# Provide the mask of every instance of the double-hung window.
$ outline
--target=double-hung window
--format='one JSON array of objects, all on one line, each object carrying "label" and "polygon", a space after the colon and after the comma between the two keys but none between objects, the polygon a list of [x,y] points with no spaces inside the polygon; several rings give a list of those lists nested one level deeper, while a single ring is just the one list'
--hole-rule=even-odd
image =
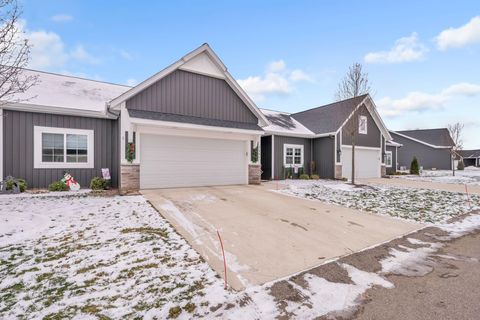
[{"label": "double-hung window", "polygon": [[368,132],[368,118],[365,116],[361,115],[360,117],[359,115],[359,129],[358,129],[360,134],[367,134]]},{"label": "double-hung window", "polygon": [[386,151],[385,156],[385,163],[386,167],[392,167],[393,161],[392,155],[392,151]]},{"label": "double-hung window", "polygon": [[93,168],[94,133],[93,130],[73,129],[66,128],[46,127],[34,126],[34,168]]},{"label": "double-hung window", "polygon": [[287,167],[303,167],[304,149],[303,145],[297,145],[285,144],[284,147],[284,166]]}]

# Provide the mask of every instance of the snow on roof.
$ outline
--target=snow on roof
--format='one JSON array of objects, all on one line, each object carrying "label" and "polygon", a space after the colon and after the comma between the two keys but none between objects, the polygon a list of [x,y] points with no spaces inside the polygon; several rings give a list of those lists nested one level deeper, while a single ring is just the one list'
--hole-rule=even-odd
[{"label": "snow on roof", "polygon": [[404,145],[402,144],[401,144],[392,140],[388,140],[386,143],[387,146],[391,146],[400,147]]},{"label": "snow on roof", "polygon": [[71,109],[76,109],[104,113],[106,109],[106,103],[130,89],[130,86],[121,85],[69,76],[39,71],[25,69],[23,75],[26,76],[37,76],[37,83],[25,92],[14,95],[11,100],[22,104],[53,107]]},{"label": "snow on roof", "polygon": [[266,117],[270,123],[270,125],[263,128],[266,132],[273,133],[303,135],[314,135],[314,133],[308,129],[299,122],[291,117],[289,113],[282,112],[265,109],[260,109]]}]

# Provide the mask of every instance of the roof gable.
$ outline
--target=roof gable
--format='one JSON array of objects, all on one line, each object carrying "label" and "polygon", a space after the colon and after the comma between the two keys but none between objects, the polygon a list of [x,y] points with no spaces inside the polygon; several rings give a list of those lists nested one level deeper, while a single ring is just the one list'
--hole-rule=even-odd
[{"label": "roof gable", "polygon": [[224,79],[239,97],[258,119],[261,126],[268,126],[268,121],[253,101],[231,76],[224,65],[207,43],[189,53],[177,61],[161,71],[155,74],[116,98],[109,102],[109,106],[114,109],[119,109],[120,104],[173,72],[178,69],[183,69],[188,71],[202,74]]},{"label": "roof gable", "polygon": [[316,134],[334,133],[340,128],[355,109],[366,97],[366,95],[356,97],[340,101],[326,105],[307,110],[290,115],[297,120],[310,130]]},{"label": "roof gable", "polygon": [[438,128],[436,129],[429,129],[407,130],[397,131],[393,132],[405,137],[413,139],[424,143],[425,144],[437,147],[453,147],[455,144],[451,137],[449,132],[447,128]]}]

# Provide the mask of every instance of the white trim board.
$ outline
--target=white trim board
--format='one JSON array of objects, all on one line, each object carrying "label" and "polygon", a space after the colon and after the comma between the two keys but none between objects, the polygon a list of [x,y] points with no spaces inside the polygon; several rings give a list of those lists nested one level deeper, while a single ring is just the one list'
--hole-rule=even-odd
[{"label": "white trim board", "polygon": [[[361,149],[376,150],[381,151],[381,147],[371,147],[361,146],[355,145],[355,149]],[[352,146],[350,145],[343,145],[342,143],[341,147],[344,148],[342,147],[348,148],[352,148]]]},{"label": "white trim board", "polygon": [[433,145],[428,143],[411,137],[397,132],[395,131],[390,131],[394,134],[396,134],[402,137],[416,142],[430,147],[436,149],[450,149],[454,147],[452,146],[441,146]]},{"label": "white trim board", "polygon": [[131,117],[130,121],[132,124],[171,128],[176,129],[190,129],[210,131],[218,132],[231,133],[239,133],[255,135],[263,135],[265,131],[233,128],[221,127],[203,125],[191,124],[187,123],[166,121],[135,118]]},{"label": "white trim board", "polygon": [[66,115],[86,117],[108,119],[117,119],[119,115],[115,115],[108,113],[105,108],[105,112],[101,112],[89,110],[70,108],[55,107],[51,106],[31,104],[25,103],[14,103],[10,102],[5,104],[0,107],[2,109],[16,111],[53,114]]}]

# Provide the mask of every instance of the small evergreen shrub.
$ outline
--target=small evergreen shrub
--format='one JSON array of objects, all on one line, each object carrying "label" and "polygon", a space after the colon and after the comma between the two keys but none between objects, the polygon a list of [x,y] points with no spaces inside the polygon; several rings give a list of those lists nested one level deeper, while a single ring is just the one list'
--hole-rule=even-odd
[{"label": "small evergreen shrub", "polygon": [[100,177],[95,177],[91,179],[90,185],[90,189],[95,190],[103,190],[107,189],[108,184],[107,180],[104,179]]},{"label": "small evergreen shrub", "polygon": [[307,174],[301,174],[299,177],[299,179],[303,180],[307,180],[310,179],[309,175]]},{"label": "small evergreen shrub", "polygon": [[459,161],[457,166],[457,170],[463,170],[465,169],[465,165],[464,165],[463,161]]},{"label": "small evergreen shrub", "polygon": [[312,174],[310,177],[310,179],[312,179],[316,180],[320,179],[319,175],[316,174]]},{"label": "small evergreen shrub", "polygon": [[27,188],[28,185],[27,184],[26,180],[22,179],[10,179],[6,181],[6,190],[12,190],[14,186],[15,181],[17,181],[20,191],[20,192],[24,192]]},{"label": "small evergreen shrub", "polygon": [[55,181],[48,186],[48,190],[51,191],[68,191],[68,188],[66,184],[62,181]]},{"label": "small evergreen shrub", "polygon": [[414,156],[411,163],[410,168],[410,174],[413,174],[418,175],[419,173],[419,164],[417,158]]}]

